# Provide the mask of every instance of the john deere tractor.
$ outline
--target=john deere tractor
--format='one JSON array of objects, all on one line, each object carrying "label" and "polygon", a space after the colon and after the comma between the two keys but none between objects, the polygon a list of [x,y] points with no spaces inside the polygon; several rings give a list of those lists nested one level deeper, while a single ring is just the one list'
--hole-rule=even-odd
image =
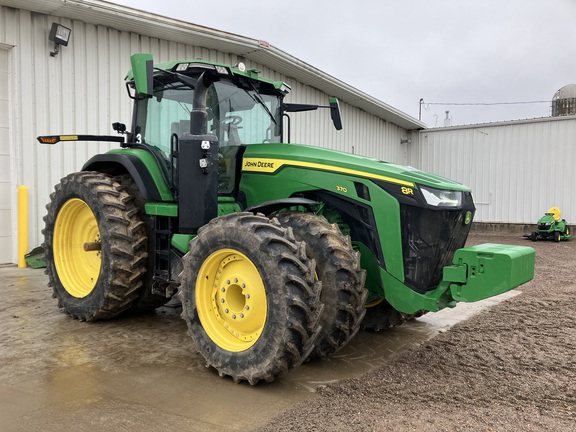
[{"label": "john deere tractor", "polygon": [[500,294],[532,279],[534,268],[533,248],[489,244],[464,248],[475,210],[469,187],[404,166],[326,149],[289,143],[289,113],[328,108],[337,129],[342,127],[338,101],[332,97],[326,107],[284,103],[290,86],[262,78],[256,70],[197,60],[175,61],[153,65],[150,54],[134,54],[125,86],[134,102],[132,127],[115,122],[116,136],[65,135],[38,137],[43,144],[81,140],[118,141],[121,147],[89,159],[80,171],[64,177],[55,189],[45,215],[44,244],[49,282],[60,307],[73,318],[89,321],[109,319],[130,311],[154,310],[177,295],[182,304],[182,315],[196,348],[220,375],[252,384],[271,380],[302,362],[336,353],[362,328],[378,330],[397,325],[425,312],[451,307],[460,301],[475,301]]}]

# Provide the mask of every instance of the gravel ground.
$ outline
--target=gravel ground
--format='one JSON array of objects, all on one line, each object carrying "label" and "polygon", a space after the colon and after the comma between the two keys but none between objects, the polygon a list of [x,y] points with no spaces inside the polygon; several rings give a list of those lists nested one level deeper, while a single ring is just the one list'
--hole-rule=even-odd
[{"label": "gravel ground", "polygon": [[574,314],[576,299],[576,284],[574,276],[576,265],[576,240],[558,243],[541,241],[534,243],[513,236],[470,235],[469,244],[484,242],[503,243],[533,246],[536,250],[536,274],[534,280],[520,287],[521,295],[516,296],[465,321],[412,350],[402,353],[390,364],[376,369],[357,379],[350,379],[319,389],[317,398],[304,402],[274,419],[260,431],[399,431],[414,430],[455,431],[576,431],[576,321]]}]

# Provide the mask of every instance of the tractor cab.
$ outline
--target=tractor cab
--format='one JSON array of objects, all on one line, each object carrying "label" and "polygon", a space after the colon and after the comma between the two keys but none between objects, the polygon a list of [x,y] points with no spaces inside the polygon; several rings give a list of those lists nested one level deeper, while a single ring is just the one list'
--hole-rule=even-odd
[{"label": "tractor cab", "polygon": [[[338,130],[342,128],[339,106],[336,98],[331,98],[328,106],[283,103],[283,99],[291,89],[285,82],[268,80],[259,76],[259,71],[254,69],[248,70],[241,62],[236,67],[197,60],[162,63],[152,66],[151,56],[147,54],[134,54],[131,59],[133,68],[127,79],[127,87],[130,97],[135,100],[132,127],[126,146],[133,144],[143,145],[166,160],[165,169],[167,178],[172,178],[175,186],[178,174],[188,170],[190,162],[179,158],[178,141],[187,134],[205,135],[218,144],[218,195],[237,197],[240,177],[242,158],[246,145],[262,143],[273,143],[290,142],[290,124],[284,131],[283,120],[288,112],[308,111],[329,107],[334,125]],[[210,79],[199,97],[198,80]],[[202,115],[194,120],[194,110],[203,110]]]},{"label": "tractor cab", "polygon": [[278,143],[282,141],[282,99],[289,89],[285,84],[251,77],[257,77],[256,71],[243,72],[226,66],[200,62],[157,64],[153,73],[153,86],[150,94],[139,93],[136,81],[129,81],[128,88],[131,95],[135,100],[131,137],[130,141],[147,146],[165,157],[168,177],[175,178],[176,170],[184,171],[189,162],[178,160],[178,139],[191,132],[191,114],[194,108],[194,93],[200,74],[210,74],[213,82],[207,87],[205,104],[206,116],[205,133],[218,143],[219,149],[217,165],[219,174],[218,187],[219,195],[236,195],[238,191],[240,165],[245,145],[255,143]]}]

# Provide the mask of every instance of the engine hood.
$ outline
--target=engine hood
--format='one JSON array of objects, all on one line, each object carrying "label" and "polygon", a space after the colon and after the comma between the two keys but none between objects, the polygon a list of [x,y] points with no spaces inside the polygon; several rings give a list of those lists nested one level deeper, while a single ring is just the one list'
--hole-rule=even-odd
[{"label": "engine hood", "polygon": [[344,173],[356,176],[409,186],[422,185],[433,187],[438,189],[470,191],[468,187],[460,183],[432,174],[424,172],[414,168],[375,159],[323,148],[294,144],[252,144],[247,146],[243,159],[242,170],[246,172],[275,172],[287,166],[296,166],[325,171]]}]

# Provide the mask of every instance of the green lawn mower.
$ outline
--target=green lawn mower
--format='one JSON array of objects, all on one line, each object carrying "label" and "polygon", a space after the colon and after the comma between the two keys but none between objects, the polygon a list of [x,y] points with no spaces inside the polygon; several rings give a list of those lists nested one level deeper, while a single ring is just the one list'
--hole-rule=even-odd
[{"label": "green lawn mower", "polygon": [[562,240],[569,240],[571,237],[570,229],[565,219],[561,219],[561,210],[557,207],[551,207],[538,222],[537,227],[537,231],[532,232],[528,237],[533,241],[542,240],[553,240],[558,243]]}]

